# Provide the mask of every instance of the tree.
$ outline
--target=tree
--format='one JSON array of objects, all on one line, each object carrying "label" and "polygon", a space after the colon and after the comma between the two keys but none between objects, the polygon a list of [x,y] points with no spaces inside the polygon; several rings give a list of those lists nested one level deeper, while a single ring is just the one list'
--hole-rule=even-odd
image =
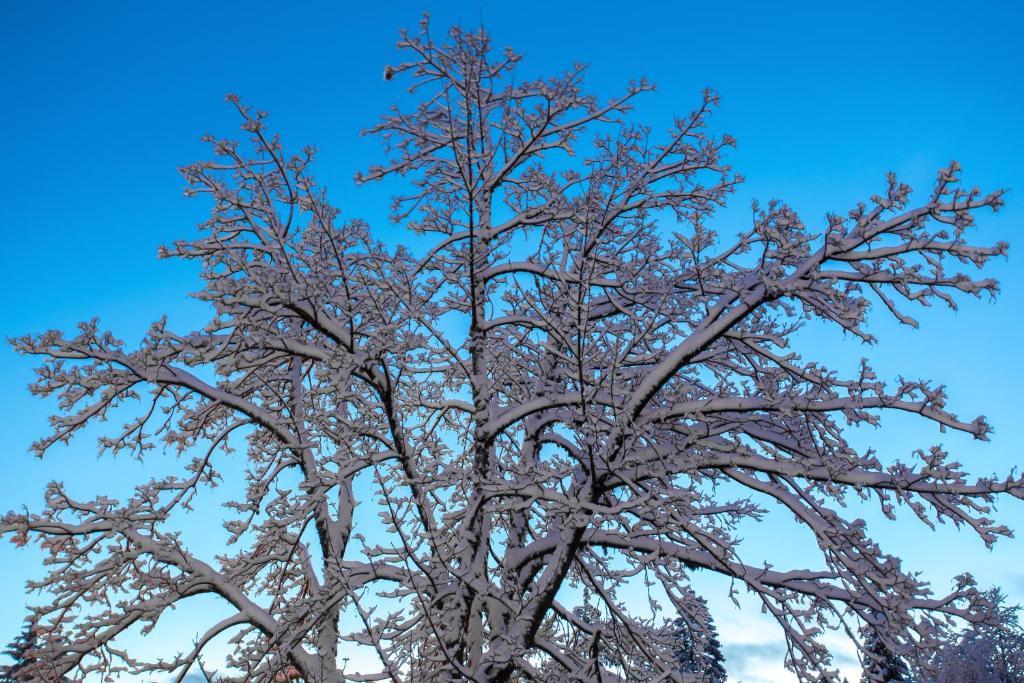
[{"label": "tree", "polygon": [[26,626],[21,633],[8,646],[2,653],[13,660],[13,664],[0,666],[0,681],[6,682],[17,681],[20,672],[38,660],[30,654],[36,644],[36,637],[31,627]]},{"label": "tree", "polygon": [[[55,681],[66,681],[67,679],[59,676],[52,667],[48,666],[46,661],[39,659],[37,649],[39,643],[38,630],[30,624],[24,627],[22,632],[9,644],[2,654],[14,661],[12,664],[0,666],[0,683],[14,683],[20,681],[38,679],[40,675],[47,676],[44,680]],[[47,672],[42,675],[38,672]]]},{"label": "tree", "polygon": [[[976,212],[1000,207],[1003,193],[962,189],[957,165],[942,170],[932,191],[912,206],[910,188],[889,176],[882,192],[811,232],[783,202],[755,206],[752,223],[733,240],[717,237],[710,220],[740,179],[723,160],[732,140],[706,129],[718,97],[711,91],[663,136],[629,120],[632,101],[653,87],[641,80],[603,104],[583,89],[583,66],[541,81],[516,76],[518,54],[493,52],[485,32],[456,29],[436,42],[425,24],[399,41],[408,60],[389,69],[393,82],[408,82],[419,105],[390,112],[370,132],[384,139],[392,158],[357,177],[358,183],[390,179],[399,189],[393,219],[422,237],[422,251],[384,247],[359,220],[343,222],[309,172],[314,150],[289,155],[265,118],[234,98],[249,144],[210,138],[215,159],[184,168],[190,194],[209,196],[213,213],[196,238],[166,247],[161,255],[198,261],[212,318],[203,329],[178,333],[161,320],[132,348],[91,320],[69,335],[52,331],[13,340],[18,351],[43,358],[32,392],[59,399],[52,432],[32,446],[39,456],[93,424],[135,410],[125,426],[100,439],[100,450],[152,459],[159,444],[188,459],[183,473],[140,483],[128,499],[80,500],[60,481],[50,484],[42,512],[6,514],[1,530],[17,543],[40,542],[50,573],[30,586],[50,596],[31,613],[47,627],[39,645],[66,675],[185,672],[221,633],[235,644],[228,666],[260,682],[295,671],[306,681],[342,681],[339,655],[369,649],[380,659],[380,671],[361,670],[355,680],[522,681],[550,672],[557,680],[634,680],[641,669],[678,681],[677,640],[628,597],[631,576],[648,581],[654,607],[666,605],[690,623],[704,607],[690,585],[694,572],[715,571],[751,592],[779,623],[788,643],[787,664],[805,680],[834,676],[821,633],[885,614],[884,637],[894,648],[925,658],[947,618],[982,619],[987,603],[966,574],[940,596],[869,539],[862,520],[845,518],[838,508],[850,496],[876,501],[888,516],[904,503],[925,523],[946,520],[972,529],[987,546],[1010,532],[985,515],[996,494],[1024,495],[1020,477],[970,479],[939,446],[887,465],[844,439],[844,424],[874,424],[894,410],[985,440],[985,419],[966,421],[947,410],[945,389],[923,380],[879,381],[866,361],[849,377],[785,349],[802,324],[819,318],[870,344],[866,323],[872,302],[908,325],[907,306],[996,293],[997,284],[954,266],[981,267],[1008,247],[976,245],[967,239]],[[218,479],[222,453],[243,439],[249,465],[244,490],[229,509],[230,548],[214,562],[190,553],[173,524]],[[736,526],[766,513],[765,501],[786,507],[822,550],[819,568],[751,566],[738,558]],[[191,650],[161,661],[141,661],[117,646],[117,635],[134,628],[147,632],[167,610],[200,595],[219,597],[230,613],[199,634]],[[599,630],[573,612],[584,589],[597,601],[604,623]]]},{"label": "tree", "polygon": [[985,592],[992,608],[989,620],[975,625],[953,636],[938,652],[936,657],[937,683],[1019,683],[1024,681],[1024,630],[1019,621],[1019,606],[1006,606],[1006,597],[998,587]]},{"label": "tree", "polygon": [[882,638],[874,628],[867,628],[864,646],[862,683],[885,683],[907,681],[911,681],[911,675],[907,664],[890,650]]},{"label": "tree", "polygon": [[678,642],[676,654],[680,674],[692,676],[698,683],[725,683],[727,677],[724,665],[724,658],[713,618],[707,610],[705,599],[699,598],[699,602],[705,606],[704,613],[688,618],[681,616],[676,618],[673,623],[676,638]]},{"label": "tree", "polygon": [[[676,618],[648,634],[653,639],[645,645],[655,644],[673,654],[675,662],[672,673],[685,683],[724,683],[727,679],[717,631],[704,599],[698,597],[692,603],[696,611]],[[652,681],[665,680],[666,672],[653,663],[646,648],[637,646],[637,642],[616,636],[617,622],[591,602],[589,591],[584,590],[583,605],[573,608],[573,616],[580,628],[581,638],[572,643],[572,650],[580,654],[590,653],[591,664],[599,664],[611,670],[628,672],[628,681]],[[556,671],[552,680],[560,680],[565,675]],[[604,638],[605,633],[611,634],[611,638]],[[595,668],[593,675],[598,676]]]}]

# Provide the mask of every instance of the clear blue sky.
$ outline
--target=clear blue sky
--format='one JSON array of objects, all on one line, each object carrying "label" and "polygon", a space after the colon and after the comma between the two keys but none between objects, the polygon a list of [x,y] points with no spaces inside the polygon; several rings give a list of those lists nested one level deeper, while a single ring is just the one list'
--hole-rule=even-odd
[{"label": "clear blue sky", "polygon": [[[1010,240],[1011,256],[990,269],[1004,284],[998,303],[970,301],[957,313],[921,314],[922,331],[906,331],[877,316],[878,348],[865,349],[836,335],[815,332],[806,336],[807,350],[843,368],[870,354],[883,376],[931,377],[950,386],[953,408],[971,417],[984,412],[996,429],[992,443],[981,447],[907,419],[862,437],[896,456],[941,440],[979,475],[1024,464],[1020,340],[1024,307],[1024,241],[1016,237],[1024,220],[1024,62],[1019,33],[1024,24],[1024,4],[1017,2],[698,3],[682,2],[510,2],[442,3],[229,3],[61,3],[7,0],[0,7],[0,124],[2,133],[0,278],[6,297],[0,328],[3,337],[72,324],[97,314],[122,337],[135,340],[150,322],[166,312],[179,328],[202,323],[202,308],[182,295],[199,287],[191,266],[155,260],[156,246],[191,234],[206,205],[183,199],[176,167],[204,156],[201,133],[234,134],[236,123],[222,97],[232,91],[272,114],[271,123],[293,148],[312,143],[320,148],[318,175],[347,216],[367,217],[392,244],[402,238],[401,230],[386,223],[388,187],[354,188],[352,173],[380,157],[376,141],[357,135],[397,98],[400,87],[381,79],[400,26],[413,28],[422,9],[431,9],[436,27],[484,22],[500,45],[510,44],[526,55],[525,70],[541,75],[583,60],[591,65],[590,82],[599,94],[612,95],[633,77],[646,76],[660,86],[636,111],[657,129],[694,105],[706,84],[723,95],[714,127],[740,140],[731,161],[748,179],[716,226],[727,235],[745,227],[751,197],[787,199],[813,227],[828,210],[843,211],[882,188],[883,173],[891,169],[915,187],[926,191],[937,168],[956,157],[969,184],[1012,189],[1005,212],[980,224],[982,240]],[[139,464],[97,461],[87,438],[39,463],[26,453],[29,443],[44,432],[48,406],[27,395],[32,363],[0,348],[3,476],[0,480],[0,508],[40,507],[43,483],[57,477],[94,492],[123,486],[143,474]],[[950,576],[967,568],[1024,602],[1024,540],[1007,541],[988,553],[979,542],[947,529],[935,534],[908,519],[894,527],[868,517],[877,538],[943,587]],[[769,660],[780,657],[778,635],[752,611],[736,612],[711,583],[731,673],[748,682],[786,679]],[[0,546],[0,643],[16,635],[23,612],[25,579],[40,574],[34,553]],[[813,548],[782,522],[747,532],[747,561],[769,558],[784,548],[787,562],[813,562]],[[1024,532],[1024,507],[1006,502],[999,512],[1010,525]]]}]

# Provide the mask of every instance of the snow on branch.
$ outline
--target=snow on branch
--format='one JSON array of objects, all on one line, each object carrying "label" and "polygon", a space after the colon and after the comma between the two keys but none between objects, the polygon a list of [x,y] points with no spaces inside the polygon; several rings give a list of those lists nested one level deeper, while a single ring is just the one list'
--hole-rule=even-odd
[{"label": "snow on branch", "polygon": [[[823,630],[870,625],[891,651],[926,666],[948,617],[984,621],[988,604],[967,574],[940,595],[869,538],[864,521],[844,517],[844,500],[857,495],[894,519],[903,505],[928,526],[946,520],[972,530],[986,546],[1011,532],[988,516],[997,495],[1024,497],[1024,479],[1014,476],[972,478],[937,445],[904,458],[855,450],[844,435],[851,424],[878,425],[894,411],[985,440],[989,424],[949,412],[945,388],[924,379],[879,380],[866,359],[850,378],[786,349],[806,320],[821,319],[870,344],[869,312],[916,326],[909,308],[998,293],[997,283],[977,273],[1007,245],[977,245],[970,235],[977,213],[1000,208],[1003,193],[964,188],[955,162],[920,199],[891,175],[878,195],[812,229],[781,201],[755,207],[752,221],[732,241],[714,232],[715,214],[741,179],[724,160],[733,141],[707,128],[719,97],[711,90],[660,134],[632,120],[631,102],[654,88],[640,80],[605,102],[587,93],[582,65],[546,80],[517,78],[518,54],[494,51],[485,32],[454,29],[436,41],[427,22],[398,43],[407,60],[386,70],[389,79],[408,84],[419,104],[387,114],[369,133],[382,137],[390,157],[356,179],[401,185],[393,219],[431,240],[421,254],[382,245],[361,220],[343,222],[310,172],[314,149],[289,154],[260,113],[233,97],[247,141],[208,138],[214,158],[182,168],[189,194],[206,197],[213,209],[196,237],[165,247],[161,255],[198,261],[211,318],[203,329],[175,333],[161,319],[131,348],[91,319],[70,335],[52,331],[11,340],[16,350],[41,359],[32,393],[57,399],[50,432],[31,447],[38,456],[108,418],[132,417],[100,438],[98,448],[154,460],[166,449],[184,456],[181,474],[140,483],[126,500],[77,500],[59,481],[49,485],[43,510],[4,515],[0,531],[18,544],[39,543],[48,572],[30,585],[44,596],[30,612],[32,673],[43,680],[123,674],[186,674],[216,640],[231,637],[228,667],[245,680],[688,680],[676,654],[683,627],[691,649],[709,647],[707,606],[690,586],[694,572],[720,573],[757,596],[788,638],[788,665],[805,681],[834,675]],[[737,525],[764,517],[769,501],[787,509],[821,556],[815,567],[754,566],[740,560]],[[223,602],[223,619],[198,627],[194,644],[170,658],[145,662],[120,647],[118,637],[135,628],[147,634],[169,609],[202,594]],[[234,486],[223,520],[228,543],[222,556],[202,559],[189,549],[174,526],[209,486]],[[661,623],[637,612],[619,593],[641,574],[671,603]],[[246,481],[223,481],[222,454],[245,442]],[[343,662],[353,648],[370,652],[379,670],[347,671]]]}]

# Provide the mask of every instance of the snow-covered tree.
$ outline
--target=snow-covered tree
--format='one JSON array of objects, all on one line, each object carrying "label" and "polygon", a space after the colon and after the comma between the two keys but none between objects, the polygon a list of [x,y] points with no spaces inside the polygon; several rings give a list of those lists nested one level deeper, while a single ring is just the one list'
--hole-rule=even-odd
[{"label": "snow-covered tree", "polygon": [[[677,641],[676,654],[679,672],[685,676],[689,676],[699,683],[724,683],[727,679],[724,656],[722,652],[717,630],[710,612],[705,609],[703,614],[692,615],[696,618],[677,617],[673,622],[674,635]],[[707,605],[705,599],[700,599],[701,604]]]},{"label": "snow-covered tree", "polygon": [[863,658],[863,674],[860,683],[889,683],[908,682],[912,680],[910,671],[904,660],[893,653],[886,644],[884,640],[874,628],[868,626],[865,630]]},{"label": "snow-covered tree", "polygon": [[58,672],[53,665],[37,655],[46,653],[37,652],[39,641],[38,630],[30,625],[26,625],[21,632],[7,647],[2,653],[11,663],[0,666],[0,683],[15,683],[28,680],[67,681]]},{"label": "snow-covered tree", "polygon": [[18,680],[20,672],[35,663],[36,659],[32,656],[31,652],[37,640],[31,627],[26,626],[23,630],[7,647],[2,654],[12,660],[11,664],[0,666],[0,682],[9,683]]},{"label": "snow-covered tree", "polygon": [[[913,326],[907,307],[995,293],[998,285],[975,271],[1008,247],[976,245],[968,238],[976,212],[1000,207],[1002,193],[964,189],[955,163],[913,204],[910,188],[890,175],[877,195],[811,229],[781,201],[759,206],[735,239],[712,230],[712,216],[740,180],[722,157],[733,141],[708,131],[715,93],[661,134],[631,119],[630,103],[653,87],[641,79],[607,102],[586,92],[582,65],[542,80],[517,75],[518,54],[493,51],[484,32],[455,29],[436,42],[425,25],[399,42],[408,60],[387,69],[392,84],[408,84],[418,105],[394,110],[369,132],[383,137],[391,158],[356,178],[360,183],[394,178],[394,221],[419,235],[417,250],[385,247],[360,220],[343,220],[310,174],[313,149],[291,155],[267,128],[265,116],[238,103],[248,142],[211,139],[214,159],[184,168],[191,194],[209,197],[213,210],[200,235],[162,250],[162,255],[198,261],[212,318],[204,328],[179,332],[160,319],[131,347],[91,320],[71,334],[52,331],[13,340],[18,351],[43,358],[32,392],[59,401],[52,432],[32,446],[39,456],[93,424],[138,409],[128,424],[100,439],[100,449],[159,461],[167,450],[185,459],[180,474],[139,483],[130,497],[82,499],[60,481],[49,485],[42,511],[6,514],[0,530],[17,543],[39,542],[47,557],[47,574],[31,586],[47,596],[31,609],[46,659],[74,679],[118,673],[182,676],[222,633],[235,648],[227,664],[249,681],[298,674],[304,681],[633,680],[635,667],[678,682],[677,639],[630,594],[629,582],[645,580],[661,617],[694,623],[704,607],[690,580],[698,572],[720,573],[753,595],[786,635],[789,666],[805,680],[834,677],[824,629],[856,630],[877,613],[889,647],[924,660],[948,618],[982,619],[987,605],[967,574],[941,595],[871,541],[862,521],[842,514],[847,499],[874,501],[892,518],[903,505],[926,525],[944,519],[973,530],[987,546],[1009,531],[986,516],[996,494],[1023,495],[1019,477],[970,479],[941,447],[924,448],[908,459],[857,451],[843,430],[896,411],[985,440],[985,419],[964,420],[947,410],[944,388],[925,380],[882,381],[865,360],[851,377],[789,351],[787,342],[808,320],[823,320],[870,345],[869,307]],[[193,553],[177,530],[181,515],[219,479],[226,451],[245,440],[248,474],[224,520],[231,544],[216,560]],[[821,551],[816,567],[745,565],[738,552],[736,525],[765,515],[769,503],[785,506]],[[228,616],[204,626],[185,652],[152,662],[119,646],[119,635],[149,629],[167,611],[201,595],[221,600]],[[379,658],[378,670],[343,668],[342,660],[361,648]],[[601,628],[575,610],[584,590],[596,602]]]},{"label": "snow-covered tree", "polygon": [[940,648],[936,657],[937,678],[930,679],[940,683],[1024,683],[1024,629],[1019,620],[1020,606],[1006,604],[1006,596],[998,587],[985,592],[992,606],[991,619],[986,623],[976,624],[952,636],[947,644]]}]

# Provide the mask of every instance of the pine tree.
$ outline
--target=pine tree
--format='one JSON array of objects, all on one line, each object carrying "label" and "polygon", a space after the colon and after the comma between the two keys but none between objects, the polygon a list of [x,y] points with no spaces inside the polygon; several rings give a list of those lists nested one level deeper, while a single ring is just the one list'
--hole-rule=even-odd
[{"label": "pine tree", "polygon": [[36,633],[30,626],[26,626],[23,630],[7,647],[3,652],[4,655],[14,660],[14,664],[0,666],[0,682],[7,683],[19,680],[19,672],[27,666],[35,662],[35,658],[28,654],[36,645],[37,639]]},{"label": "pine tree", "polygon": [[[705,611],[706,620],[703,628],[696,629],[682,617],[677,618],[673,623],[679,645],[677,652],[680,673],[692,675],[701,683],[724,683],[727,677],[724,665],[724,657],[713,618]],[[702,603],[706,604],[705,600],[699,599]]]},{"label": "pine tree", "polygon": [[35,626],[28,624],[18,636],[8,644],[2,655],[14,660],[12,664],[0,665],[0,683],[16,683],[28,680],[38,680],[38,672],[41,666],[47,669],[49,677],[44,680],[65,683],[70,679],[63,676],[58,676],[51,663],[44,659],[41,664],[37,653],[43,649],[44,645],[40,641],[39,634]]},{"label": "pine tree", "polygon": [[724,683],[727,677],[724,665],[725,660],[718,637],[718,633],[713,620],[709,614],[708,618],[709,634],[705,647],[703,660],[704,666],[702,680],[708,683]]},{"label": "pine tree", "polygon": [[861,683],[884,683],[910,681],[911,677],[908,667],[904,661],[893,653],[874,630],[868,630],[865,640],[865,647],[864,668]]}]

